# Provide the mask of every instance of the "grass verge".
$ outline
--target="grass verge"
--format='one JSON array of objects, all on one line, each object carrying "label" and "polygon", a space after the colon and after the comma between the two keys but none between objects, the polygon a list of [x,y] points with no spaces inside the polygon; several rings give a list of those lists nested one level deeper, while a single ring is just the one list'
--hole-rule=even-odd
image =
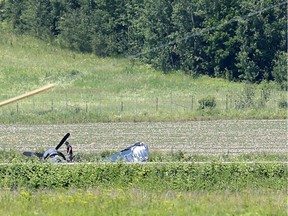
[{"label": "grass verge", "polygon": [[250,190],[238,192],[225,191],[215,192],[196,191],[192,192],[171,191],[157,192],[158,191],[151,192],[134,188],[126,190],[119,188],[107,189],[95,188],[97,189],[79,190],[51,190],[29,191],[25,190],[13,191],[2,190],[0,194],[0,214],[3,215],[64,215],[102,215],[104,211],[106,215],[276,215],[283,216],[287,214],[286,203],[286,191],[282,190],[278,191],[264,190]]}]

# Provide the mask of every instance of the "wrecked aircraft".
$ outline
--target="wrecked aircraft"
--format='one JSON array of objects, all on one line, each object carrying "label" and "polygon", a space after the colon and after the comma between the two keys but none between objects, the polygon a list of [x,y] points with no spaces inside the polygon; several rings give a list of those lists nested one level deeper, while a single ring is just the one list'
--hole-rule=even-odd
[{"label": "wrecked aircraft", "polygon": [[[148,159],[149,154],[148,149],[148,145],[141,142],[138,142],[128,147],[121,151],[110,156],[104,158],[100,161],[107,162],[118,162],[122,161],[123,162],[146,162]],[[71,153],[72,152],[72,148],[66,140],[67,140],[71,133],[67,133],[62,139],[56,147],[54,148],[49,149],[43,153],[35,152],[28,152],[30,151],[23,152],[23,155],[28,156],[35,156],[42,160],[43,161],[49,161],[54,163],[65,162],[72,162],[73,155],[72,157],[72,155],[68,155],[68,160],[66,157],[63,153],[58,150],[65,143],[67,146],[67,153],[69,154],[69,152],[68,148],[70,148]]]}]

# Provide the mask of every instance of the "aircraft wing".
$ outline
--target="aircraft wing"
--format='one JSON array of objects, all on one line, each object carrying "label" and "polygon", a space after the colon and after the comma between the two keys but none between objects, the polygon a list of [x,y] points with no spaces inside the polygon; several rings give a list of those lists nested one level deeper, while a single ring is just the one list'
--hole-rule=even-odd
[{"label": "aircraft wing", "polygon": [[140,142],[138,142],[133,145],[128,147],[121,151],[110,156],[105,158],[104,161],[117,162],[117,161],[136,162],[144,162],[148,160],[149,153],[148,150],[148,145]]}]

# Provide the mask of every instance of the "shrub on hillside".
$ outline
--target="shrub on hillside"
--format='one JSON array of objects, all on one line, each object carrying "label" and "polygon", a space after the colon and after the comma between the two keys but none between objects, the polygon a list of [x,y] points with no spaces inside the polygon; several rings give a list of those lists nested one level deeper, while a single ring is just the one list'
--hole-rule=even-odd
[{"label": "shrub on hillside", "polygon": [[207,97],[203,98],[198,101],[199,105],[198,109],[200,110],[204,110],[208,108],[211,109],[215,108],[216,106],[216,102],[215,97],[208,95]]},{"label": "shrub on hillside", "polygon": [[288,105],[288,103],[287,99],[283,98],[278,102],[278,107],[282,109],[287,109]]}]

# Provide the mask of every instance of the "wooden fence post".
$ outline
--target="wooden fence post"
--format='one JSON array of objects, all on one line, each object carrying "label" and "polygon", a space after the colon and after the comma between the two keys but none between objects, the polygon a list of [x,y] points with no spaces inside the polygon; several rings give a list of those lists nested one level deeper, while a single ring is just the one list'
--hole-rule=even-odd
[{"label": "wooden fence post", "polygon": [[192,94],[191,99],[191,112],[193,110],[194,102],[194,98]]},{"label": "wooden fence post", "polygon": [[156,112],[158,112],[158,108],[159,104],[158,105],[159,101],[158,103],[158,97],[156,97]]},{"label": "wooden fence post", "polygon": [[173,110],[173,106],[172,108],[173,104],[173,100],[172,93],[170,93],[170,110],[172,113]]},{"label": "wooden fence post", "polygon": [[68,102],[67,99],[68,101],[67,97],[67,93],[66,91],[65,95],[66,109],[67,111],[68,107]]}]

